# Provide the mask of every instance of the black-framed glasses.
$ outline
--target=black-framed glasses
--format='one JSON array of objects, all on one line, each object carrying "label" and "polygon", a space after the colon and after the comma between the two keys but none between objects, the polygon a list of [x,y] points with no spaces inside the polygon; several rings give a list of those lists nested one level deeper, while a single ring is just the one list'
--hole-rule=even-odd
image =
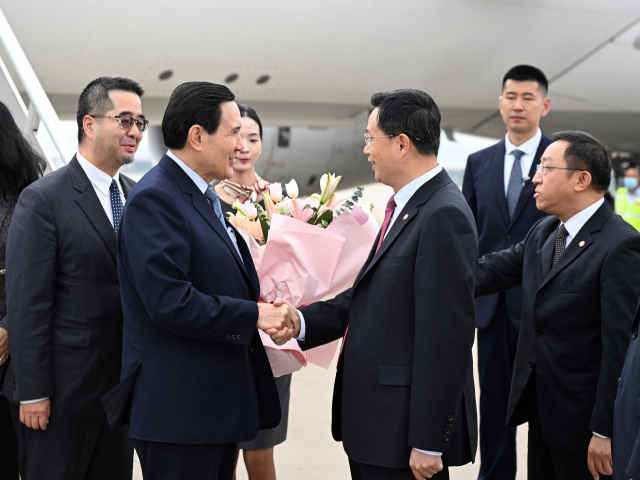
[{"label": "black-framed glasses", "polygon": [[[367,146],[371,144],[371,140],[377,138],[391,138],[400,135],[400,133],[398,134],[387,135],[381,136],[369,136],[367,132],[364,135],[365,143],[366,147]],[[407,134],[404,135],[406,135],[410,138],[412,137]],[[419,139],[415,138],[416,141],[419,141]]]},{"label": "black-framed glasses", "polygon": [[540,173],[541,175],[545,175],[546,171],[552,169],[560,169],[576,171],[583,171],[580,169],[571,168],[557,167],[550,167],[543,164],[538,164],[536,167],[536,173]]},{"label": "black-framed glasses", "polygon": [[126,115],[106,116],[108,115],[89,115],[90,117],[95,118],[109,118],[118,119],[120,128],[127,130],[131,129],[133,126],[135,124],[140,132],[144,132],[148,129],[149,121],[145,119],[136,119],[130,116]]}]

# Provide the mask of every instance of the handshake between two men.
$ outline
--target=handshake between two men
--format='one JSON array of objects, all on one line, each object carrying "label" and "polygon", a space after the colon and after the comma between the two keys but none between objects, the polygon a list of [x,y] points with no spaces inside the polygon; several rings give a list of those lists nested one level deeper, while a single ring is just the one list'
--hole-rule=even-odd
[{"label": "handshake between two men", "polygon": [[268,334],[276,345],[281,346],[290,340],[293,336],[298,334],[300,330],[300,319],[297,309],[287,302],[278,297],[273,304],[261,303],[258,304],[259,310],[259,316],[257,324],[257,328]]}]

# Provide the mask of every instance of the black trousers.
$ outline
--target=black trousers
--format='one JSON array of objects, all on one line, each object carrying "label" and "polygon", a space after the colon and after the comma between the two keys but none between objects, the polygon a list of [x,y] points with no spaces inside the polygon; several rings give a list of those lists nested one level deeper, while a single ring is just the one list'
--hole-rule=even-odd
[{"label": "black trousers", "polygon": [[144,480],[231,480],[233,476],[238,448],[237,443],[227,444],[175,444],[154,442],[132,439],[141,464]]},{"label": "black trousers", "polygon": [[486,328],[478,330],[478,359],[480,394],[480,467],[478,480],[515,480],[517,467],[516,450],[516,428],[505,428],[512,375],[518,337],[518,332],[509,319],[504,293],[500,295],[498,305],[493,320]]},{"label": "black trousers", "polygon": [[[359,463],[349,459],[349,463],[352,480],[415,480],[415,477],[410,467],[404,468],[392,468],[376,466]],[[431,478],[435,480],[449,480],[449,473],[447,465],[443,464],[443,469]]]},{"label": "black trousers", "polygon": [[133,469],[133,445],[128,435],[128,428],[122,427],[115,431],[110,430],[106,416],[83,418],[50,416],[46,431],[27,428],[19,419],[19,405],[10,404],[13,423],[18,434],[19,444],[19,461],[22,480],[131,480]]},{"label": "black trousers", "polygon": [[[535,370],[525,393],[530,396],[529,416],[527,476],[528,480],[594,480],[587,465],[588,455],[586,449],[584,454],[578,454],[560,451],[549,446],[543,436],[539,420],[535,383]],[[600,479],[604,480],[613,478],[610,476],[600,474]]]},{"label": "black trousers", "polygon": [[18,440],[11,417],[11,414],[8,400],[4,396],[0,395],[0,480],[19,480],[18,453]]}]

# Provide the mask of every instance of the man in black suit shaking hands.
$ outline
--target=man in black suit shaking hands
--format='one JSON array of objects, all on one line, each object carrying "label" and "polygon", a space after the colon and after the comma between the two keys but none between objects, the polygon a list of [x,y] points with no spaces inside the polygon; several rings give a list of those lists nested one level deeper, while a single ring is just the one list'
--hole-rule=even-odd
[{"label": "man in black suit shaking hands", "polygon": [[522,320],[513,374],[507,421],[510,428],[529,421],[528,480],[573,480],[599,478],[600,474],[611,475],[611,439],[613,427],[613,403],[632,328],[635,310],[640,292],[640,234],[612,211],[602,197],[610,184],[611,163],[605,148],[597,139],[583,132],[561,132],[554,136],[554,142],[546,149],[534,179],[536,206],[551,215],[534,225],[523,241],[508,249],[484,256],[478,263],[476,297],[523,286]]},{"label": "man in black suit shaking hands", "polygon": [[449,478],[448,466],[467,464],[474,458],[477,444],[477,426],[471,350],[474,339],[475,313],[473,295],[477,257],[477,237],[473,215],[460,191],[437,161],[440,133],[440,112],[429,94],[415,90],[399,90],[373,95],[364,148],[377,180],[392,187],[395,193],[387,205],[383,226],[353,287],[330,301],[316,303],[300,309],[306,322],[298,338],[304,339],[303,348],[311,348],[345,336],[334,387],[332,432],[335,439],[343,441],[353,480]]}]

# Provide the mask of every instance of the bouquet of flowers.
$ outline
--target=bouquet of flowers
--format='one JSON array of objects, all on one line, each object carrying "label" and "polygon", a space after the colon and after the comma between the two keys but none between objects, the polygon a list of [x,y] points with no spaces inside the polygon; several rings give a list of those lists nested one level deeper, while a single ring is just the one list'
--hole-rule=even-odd
[{"label": "bouquet of flowers", "polygon": [[[331,174],[322,175],[320,183],[321,193],[298,199],[298,186],[294,179],[286,185],[286,197],[280,184],[275,182],[263,193],[265,208],[248,201],[234,203],[235,215],[230,213],[230,220],[239,231],[249,247],[259,276],[261,298],[266,302],[271,302],[280,296],[297,308],[318,301],[327,296],[336,294],[352,284],[365,261],[373,244],[379,228],[373,217],[358,205],[363,193],[363,187],[357,187],[350,198],[339,198],[335,192],[342,177]],[[310,362],[327,369],[334,356],[339,341],[303,352],[294,339],[281,346],[275,345],[267,335],[260,331],[275,377],[296,371]]]}]

